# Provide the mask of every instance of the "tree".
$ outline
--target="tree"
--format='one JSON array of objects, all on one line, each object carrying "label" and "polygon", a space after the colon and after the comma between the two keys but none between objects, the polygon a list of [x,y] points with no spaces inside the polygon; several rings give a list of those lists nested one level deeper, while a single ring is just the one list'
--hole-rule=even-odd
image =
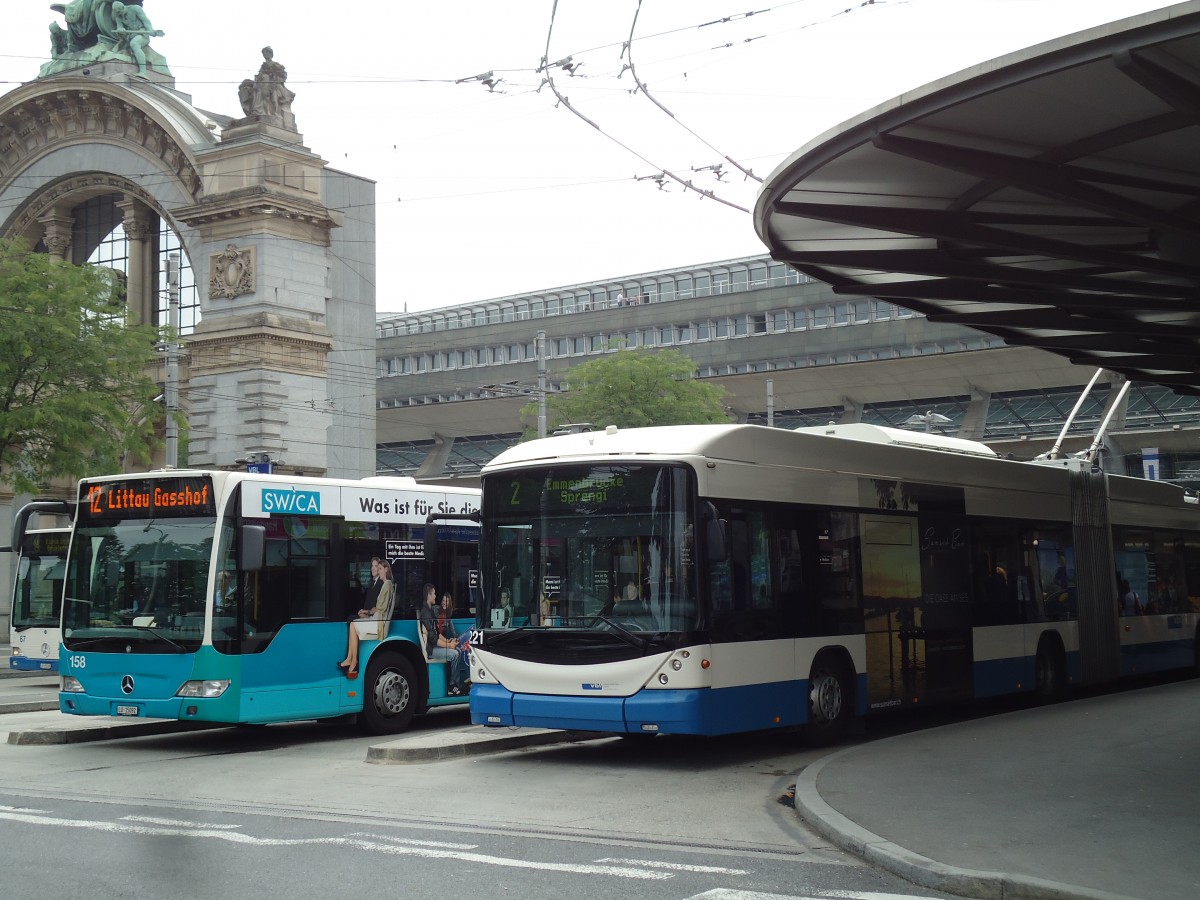
[{"label": "tree", "polygon": [[35,492],[56,478],[110,473],[121,470],[126,457],[147,463],[161,409],[152,399],[160,391],[146,370],[156,358],[156,341],[165,336],[153,327],[128,325],[116,272],[107,268],[59,263],[16,242],[0,241],[0,483],[22,492]]},{"label": "tree", "polygon": [[[696,365],[688,356],[676,350],[657,351],[625,349],[570,368],[568,392],[547,397],[547,428],[551,431],[566,423],[591,423],[597,430],[610,425],[626,428],[659,425],[725,423],[729,418],[723,406],[724,388],[696,380]],[[526,437],[536,437],[537,404],[533,402],[522,409],[521,418],[526,427]]]}]

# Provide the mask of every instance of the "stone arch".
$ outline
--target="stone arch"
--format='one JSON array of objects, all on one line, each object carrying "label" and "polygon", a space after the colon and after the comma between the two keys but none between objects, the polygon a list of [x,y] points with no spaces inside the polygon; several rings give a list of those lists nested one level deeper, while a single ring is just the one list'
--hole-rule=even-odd
[{"label": "stone arch", "polygon": [[149,84],[136,89],[92,79],[59,77],[49,82],[33,82],[0,98],[0,194],[8,192],[14,175],[23,172],[45,155],[76,145],[94,148],[98,143],[124,147],[178,179],[183,192],[194,202],[203,194],[202,178],[190,147],[216,143],[207,124],[193,109],[167,90]]},{"label": "stone arch", "polygon": [[[194,270],[204,251],[200,234],[171,213],[172,209],[190,207],[203,197],[203,181],[194,151],[216,143],[208,122],[173,93],[155,85],[127,86],[78,77],[61,77],[24,86],[0,99],[0,234],[24,238],[31,247],[42,246],[53,255],[82,264],[105,234],[88,234],[93,245],[80,249],[77,211],[98,198],[109,208],[110,232],[120,223],[128,243],[126,277],[131,311],[139,322],[158,319],[156,277],[159,267],[150,249],[158,247],[156,223],[163,222],[175,237]],[[198,312],[202,291],[194,303]]]}]

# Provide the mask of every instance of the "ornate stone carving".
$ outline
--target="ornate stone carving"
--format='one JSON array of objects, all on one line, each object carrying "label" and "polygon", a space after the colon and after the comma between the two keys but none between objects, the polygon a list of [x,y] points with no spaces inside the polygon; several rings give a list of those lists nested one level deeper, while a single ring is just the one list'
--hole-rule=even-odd
[{"label": "ornate stone carving", "polygon": [[71,238],[69,235],[57,234],[46,234],[42,239],[51,255],[61,259],[66,259],[71,246]]},{"label": "ornate stone carving", "polygon": [[221,297],[231,299],[244,295],[254,293],[256,286],[255,255],[253,247],[239,249],[235,244],[229,244],[223,252],[210,256],[209,297],[214,298]]},{"label": "ornate stone carving", "polygon": [[[202,181],[194,162],[150,111],[88,91],[70,92],[58,91],[39,95],[0,113],[0,186],[12,172],[23,167],[27,158],[37,153],[38,148],[62,140],[62,127],[54,122],[69,123],[66,130],[73,136],[144,147],[149,150],[176,174],[185,190],[194,197],[202,195]],[[38,110],[53,111],[55,117],[31,115]]]},{"label": "ornate stone carving", "polygon": [[123,212],[122,224],[126,235],[129,240],[137,242],[144,241],[150,236],[153,224],[152,220],[153,214],[150,209],[129,199],[118,202],[118,206]]}]

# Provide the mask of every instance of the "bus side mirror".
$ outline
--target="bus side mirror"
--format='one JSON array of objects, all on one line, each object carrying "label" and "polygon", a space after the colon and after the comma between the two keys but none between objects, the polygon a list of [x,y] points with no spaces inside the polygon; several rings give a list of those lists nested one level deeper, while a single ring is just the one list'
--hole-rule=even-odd
[{"label": "bus side mirror", "polygon": [[432,521],[427,521],[424,533],[424,547],[423,549],[425,562],[428,567],[435,560],[437,552],[438,534],[438,525]]},{"label": "bus side mirror", "polygon": [[239,527],[239,536],[238,557],[241,571],[248,572],[256,572],[264,569],[265,559],[265,526],[259,525],[244,524]]}]

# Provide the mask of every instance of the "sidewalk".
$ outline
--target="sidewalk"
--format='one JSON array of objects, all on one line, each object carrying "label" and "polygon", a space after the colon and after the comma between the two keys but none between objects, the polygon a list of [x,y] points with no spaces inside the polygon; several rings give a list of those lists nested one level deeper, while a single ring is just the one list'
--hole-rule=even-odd
[{"label": "sidewalk", "polygon": [[1073,701],[897,736],[834,753],[801,771],[796,782],[796,807],[801,819],[846,850],[926,887],[977,898],[1133,898],[1164,900],[1200,897],[1200,866],[1195,859],[1200,830],[1197,754],[1200,749],[1200,681],[1191,680]]}]

